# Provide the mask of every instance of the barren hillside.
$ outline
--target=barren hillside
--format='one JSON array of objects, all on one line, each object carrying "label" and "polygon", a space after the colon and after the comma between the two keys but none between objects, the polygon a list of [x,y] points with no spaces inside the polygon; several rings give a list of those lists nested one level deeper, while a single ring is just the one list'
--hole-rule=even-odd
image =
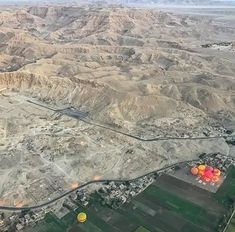
[{"label": "barren hillside", "polygon": [[[227,40],[232,41],[235,37],[235,30],[218,25],[217,21],[208,17],[202,18],[182,16],[150,10],[110,9],[92,9],[57,7],[33,7],[10,12],[5,11],[0,13],[1,28],[1,62],[0,71],[5,72],[10,72],[26,74],[40,75],[45,82],[52,77],[57,77],[57,82],[66,82],[79,83],[77,88],[83,88],[82,92],[73,91],[75,87],[64,86],[69,93],[73,92],[75,96],[65,94],[67,102],[76,106],[82,104],[88,111],[93,110],[92,117],[103,122],[114,122],[118,119],[122,125],[124,121],[135,125],[149,119],[154,121],[160,118],[185,118],[185,115],[193,118],[206,117],[217,112],[225,112],[234,117],[234,43],[226,55],[231,57],[231,59],[222,56],[222,51],[216,55],[199,47],[204,44]],[[50,98],[57,97],[56,92],[52,91],[44,97]],[[27,78],[22,78],[22,82],[27,82]],[[52,83],[55,89],[56,83]],[[91,85],[94,91],[90,91]],[[12,85],[16,82],[12,80]],[[110,115],[115,114],[114,118]]]},{"label": "barren hillside", "polygon": [[[2,196],[6,196],[17,186],[22,189],[40,176],[64,176],[63,188],[69,188],[66,184],[75,181],[86,181],[98,174],[104,177],[124,177],[135,176],[177,161],[196,157],[202,152],[219,152],[229,153],[229,148],[223,139],[219,141],[183,141],[161,142],[148,145],[92,126],[64,116],[58,119],[51,111],[40,112],[39,108],[31,106],[26,100],[30,100],[57,109],[72,107],[88,113],[90,121],[143,138],[170,136],[186,137],[212,136],[231,132],[234,128],[235,106],[235,36],[234,19],[225,20],[215,16],[182,15],[147,9],[79,7],[43,7],[20,8],[0,11],[0,90],[4,89],[0,97],[2,102],[0,107],[2,140],[0,146],[1,159],[4,164],[5,171],[1,171],[3,176],[21,176],[17,178],[2,179]],[[14,167],[16,161],[24,166]],[[22,196],[26,197],[26,193],[22,190]]]}]

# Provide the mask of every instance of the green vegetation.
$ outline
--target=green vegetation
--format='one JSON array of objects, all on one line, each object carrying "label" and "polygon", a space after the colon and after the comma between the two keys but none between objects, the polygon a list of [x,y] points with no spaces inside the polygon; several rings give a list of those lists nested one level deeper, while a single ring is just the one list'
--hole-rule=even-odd
[{"label": "green vegetation", "polygon": [[228,172],[227,176],[225,180],[221,186],[220,188],[215,195],[216,199],[222,203],[224,205],[229,208],[230,208],[233,203],[235,195],[235,167],[231,167]]},{"label": "green vegetation", "polygon": [[38,232],[45,231],[58,232],[62,232],[66,231],[66,228],[56,216],[52,213],[48,213],[42,222],[41,222],[31,230],[29,231]]},{"label": "green vegetation", "polygon": [[150,232],[150,231],[141,226],[141,227],[138,228],[134,231],[137,232]]},{"label": "green vegetation", "polygon": [[234,232],[235,230],[235,215],[234,215],[230,223],[230,224],[227,229],[226,232]]},{"label": "green vegetation", "polygon": [[[208,228],[212,228],[216,229],[218,223],[220,219],[213,214],[208,212],[207,209],[195,204],[195,203],[184,200],[184,197],[180,198],[173,194],[169,192],[167,192],[157,187],[152,185],[147,189],[145,193],[146,193],[148,199],[151,199],[151,202],[155,202],[160,204],[164,207],[164,209],[168,210],[173,213],[174,213],[196,225],[200,225],[201,229],[208,227]],[[156,201],[157,198],[157,202]]]},{"label": "green vegetation", "polygon": [[[85,232],[123,232],[173,232],[212,232],[219,231],[223,228],[231,214],[231,203],[232,199],[235,195],[235,168],[231,168],[228,173],[227,178],[221,186],[219,190],[215,195],[205,191],[200,193],[193,191],[194,195],[189,198],[184,197],[188,190],[182,181],[182,186],[183,192],[182,196],[174,192],[173,183],[167,183],[167,190],[160,187],[162,185],[153,184],[129,203],[118,209],[111,209],[110,207],[101,205],[99,195],[93,193],[91,203],[85,208],[77,204],[77,208],[66,215],[63,218],[59,219],[52,213],[47,214],[46,218],[35,227],[27,231],[42,232],[74,232],[78,231]],[[80,212],[85,212],[89,219],[84,223],[78,223],[75,216]],[[234,232],[235,224],[235,218],[233,218],[227,232]],[[208,196],[210,197],[210,205],[214,205],[220,210],[210,210],[214,207],[206,207]],[[201,201],[204,196],[205,200]],[[228,206],[230,202],[230,207]]]}]

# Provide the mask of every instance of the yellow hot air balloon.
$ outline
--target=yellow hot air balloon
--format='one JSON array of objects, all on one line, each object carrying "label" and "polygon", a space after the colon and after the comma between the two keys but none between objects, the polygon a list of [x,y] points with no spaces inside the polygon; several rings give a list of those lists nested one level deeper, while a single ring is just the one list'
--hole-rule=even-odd
[{"label": "yellow hot air balloon", "polygon": [[83,223],[87,220],[87,216],[86,213],[82,212],[77,215],[77,220],[78,222]]},{"label": "yellow hot air balloon", "polygon": [[204,171],[206,169],[206,165],[200,164],[198,167],[199,170]]},{"label": "yellow hot air balloon", "polygon": [[203,176],[206,168],[206,166],[202,164],[198,166],[198,171],[199,169],[198,174],[201,176]]}]

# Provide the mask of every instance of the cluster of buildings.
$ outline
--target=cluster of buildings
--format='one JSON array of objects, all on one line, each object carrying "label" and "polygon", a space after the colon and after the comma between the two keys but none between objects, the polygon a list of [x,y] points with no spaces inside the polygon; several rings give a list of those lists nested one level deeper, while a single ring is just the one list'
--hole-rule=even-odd
[{"label": "cluster of buildings", "polygon": [[[204,175],[209,178],[208,174],[212,173],[216,175],[215,170],[221,171],[221,179],[222,179],[230,166],[235,164],[235,158],[221,154],[201,155],[200,157],[200,161],[194,161],[188,162],[186,166],[183,163],[182,166],[174,166],[155,173],[150,174],[134,180],[128,181],[107,181],[99,186],[99,190],[96,190],[96,195],[99,202],[112,208],[118,208],[142,192],[158,178],[160,174],[172,175],[177,178],[183,179],[187,182],[196,184],[194,175],[185,174],[188,167],[197,167],[198,174],[203,170]],[[53,206],[47,206],[36,211],[26,210],[22,211],[19,213],[13,213],[8,215],[0,214],[0,231],[6,232],[9,231],[22,231],[28,226],[33,227],[36,223],[44,218],[47,213],[53,210],[60,218],[70,211],[77,207],[79,205],[86,207],[91,202],[92,196],[90,191],[86,191],[86,189],[82,189],[72,193],[61,202],[60,210],[58,210],[58,202]],[[212,192],[217,190],[216,186],[207,185],[206,188]],[[205,166],[205,169],[201,170],[200,166]],[[214,167],[213,171],[208,169]],[[9,228],[13,228],[13,230],[9,230]],[[195,170],[191,170],[191,172]]]},{"label": "cluster of buildings", "polygon": [[48,208],[45,208],[38,210],[38,212],[34,212],[29,210],[22,210],[21,212],[17,213],[15,213],[15,212],[10,215],[6,215],[2,212],[1,215],[5,215],[4,217],[2,216],[0,218],[0,231],[4,232],[15,231],[23,231],[28,225],[32,226],[36,225],[37,222],[42,220],[45,216],[45,214],[49,212],[51,210]]},{"label": "cluster of buildings", "polygon": [[152,183],[155,179],[155,175],[153,174],[152,174],[136,180],[134,181],[126,181],[121,183],[113,182],[108,183],[98,190],[97,192],[102,200],[101,199],[101,203],[105,205],[105,204],[113,208],[118,208],[123,204],[128,201],[132,198],[140,193]]},{"label": "cluster of buildings", "polygon": [[206,156],[202,157],[203,162],[211,166],[216,167],[221,170],[221,171],[225,173],[231,165],[235,165],[235,158],[231,157],[232,156],[227,156],[220,154],[213,154],[209,156]]},{"label": "cluster of buildings", "polygon": [[226,42],[220,42],[212,43],[201,45],[201,47],[206,48],[212,48],[210,47],[214,48],[225,47],[233,48],[235,46],[233,42],[228,42],[224,41]]},{"label": "cluster of buildings", "polygon": [[38,217],[38,215],[35,215],[31,210],[31,212],[26,214],[22,217],[18,218],[17,222],[18,220],[18,223],[16,225],[17,232],[18,231],[25,229],[23,228],[29,225],[33,225],[37,223],[35,222],[38,221],[44,218],[42,217]]},{"label": "cluster of buildings", "polygon": [[86,206],[88,205],[89,201],[89,196],[83,191],[77,191],[76,193],[77,195],[77,199],[81,205],[85,207]]}]

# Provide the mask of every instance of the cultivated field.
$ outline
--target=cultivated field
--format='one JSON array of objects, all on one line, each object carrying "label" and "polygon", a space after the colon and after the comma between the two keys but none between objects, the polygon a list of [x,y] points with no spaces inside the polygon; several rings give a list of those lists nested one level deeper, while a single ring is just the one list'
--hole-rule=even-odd
[{"label": "cultivated field", "polygon": [[[49,213],[44,220],[36,227],[25,231],[51,232],[64,231],[73,232],[78,230],[86,232],[91,231],[108,232],[112,231],[116,232],[120,232],[124,231],[128,232],[139,231],[143,232],[147,231],[156,232],[186,232],[191,231],[212,232],[219,231],[220,226],[223,221],[225,215],[229,216],[230,210],[227,203],[230,198],[235,196],[232,179],[235,168],[231,168],[228,174],[228,178],[224,182],[217,193],[212,193],[174,178],[165,174],[161,176],[143,192],[128,203],[123,205],[120,209],[112,209],[106,206],[102,206],[98,195],[94,194],[92,196],[91,204],[87,207],[78,206],[75,211],[72,211],[60,219],[56,217],[53,213]],[[88,216],[87,222],[83,224],[77,223],[76,216],[78,212],[86,212]],[[219,194],[223,191],[223,195]]]}]

